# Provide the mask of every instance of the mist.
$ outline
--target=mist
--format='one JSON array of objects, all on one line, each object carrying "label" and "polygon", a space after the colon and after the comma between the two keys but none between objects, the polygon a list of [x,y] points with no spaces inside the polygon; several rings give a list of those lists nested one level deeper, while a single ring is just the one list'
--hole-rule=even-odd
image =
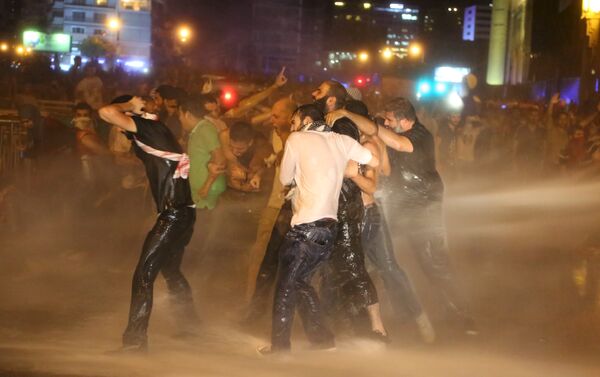
[{"label": "mist", "polygon": [[403,243],[401,231],[392,230],[398,261],[409,273],[438,333],[438,342],[432,346],[423,345],[413,324],[395,320],[379,277],[373,273],[383,307],[384,320],[393,341],[387,348],[368,340],[356,339],[348,332],[337,333],[337,352],[307,352],[308,345],[298,322],[293,337],[294,352],[289,357],[264,360],[256,355],[255,346],[268,343],[270,328],[269,317],[249,329],[237,325],[243,313],[248,251],[252,245],[261,210],[266,204],[269,189],[257,194],[226,192],[210,225],[197,221],[194,238],[187,249],[182,268],[192,287],[195,303],[202,320],[197,338],[179,338],[177,323],[172,314],[163,276],[156,280],[154,308],[149,329],[150,350],[148,356],[115,356],[106,353],[119,347],[129,308],[131,279],[145,235],[156,219],[150,196],[142,190],[122,190],[98,207],[93,204],[96,193],[86,192],[71,175],[73,162],[65,157],[38,168],[35,188],[17,179],[12,192],[7,198],[9,212],[0,233],[0,371],[14,376],[247,376],[338,376],[392,375],[419,376],[599,376],[598,303],[585,303],[586,267],[585,240],[597,230],[600,210],[600,182],[565,179],[528,180],[502,177],[489,173],[447,183],[445,211],[451,255],[457,276],[482,334],[475,338],[465,337],[447,323],[437,295],[422,274],[409,247]]}]

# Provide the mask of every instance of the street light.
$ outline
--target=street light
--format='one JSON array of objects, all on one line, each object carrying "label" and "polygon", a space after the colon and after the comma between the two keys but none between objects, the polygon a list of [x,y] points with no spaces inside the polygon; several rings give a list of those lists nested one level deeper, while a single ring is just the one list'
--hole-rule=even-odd
[{"label": "street light", "polygon": [[121,28],[121,23],[120,19],[116,17],[111,17],[113,18],[108,19],[107,23],[107,27],[112,31],[118,32]]},{"label": "street light", "polygon": [[177,31],[177,35],[179,39],[182,43],[186,43],[191,37],[192,33],[191,29],[187,26],[183,25],[179,27]]},{"label": "street light", "polygon": [[0,49],[3,53],[4,52],[8,51],[9,47],[8,43],[1,43],[0,45]]},{"label": "street light", "polygon": [[25,48],[22,46],[17,46],[15,50],[18,56],[19,55],[24,55],[25,53]]},{"label": "street light", "polygon": [[423,48],[420,44],[415,42],[415,43],[410,44],[408,51],[410,57],[415,59],[423,56]]},{"label": "street light", "polygon": [[382,52],[382,56],[384,60],[388,60],[388,61],[393,57],[393,53],[391,49],[389,48],[385,48]]},{"label": "street light", "polygon": [[369,56],[368,52],[364,51],[360,51],[358,55],[358,60],[363,63],[369,60]]}]

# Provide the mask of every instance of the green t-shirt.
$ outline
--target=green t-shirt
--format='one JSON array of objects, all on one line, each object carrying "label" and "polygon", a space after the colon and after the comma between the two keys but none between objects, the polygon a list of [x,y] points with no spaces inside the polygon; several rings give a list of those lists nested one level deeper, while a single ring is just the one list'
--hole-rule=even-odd
[{"label": "green t-shirt", "polygon": [[188,144],[188,148],[187,152],[190,158],[190,169],[189,178],[192,196],[197,208],[206,208],[211,209],[215,207],[217,200],[221,193],[225,191],[226,187],[226,179],[224,175],[220,175],[212,185],[206,198],[199,197],[198,192],[203,186],[209,175],[208,168],[208,164],[211,159],[211,152],[220,147],[220,143],[216,129],[210,121],[204,119],[197,124],[190,134]]}]

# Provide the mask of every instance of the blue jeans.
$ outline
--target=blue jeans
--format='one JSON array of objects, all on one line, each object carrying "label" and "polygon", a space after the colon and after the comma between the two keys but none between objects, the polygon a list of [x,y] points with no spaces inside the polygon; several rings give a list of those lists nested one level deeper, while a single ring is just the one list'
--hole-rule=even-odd
[{"label": "blue jeans", "polygon": [[319,266],[329,258],[335,239],[337,224],[335,220],[329,219],[322,219],[314,222],[296,225],[286,234],[279,256],[279,275],[277,281],[273,308],[272,325],[272,350],[289,350],[291,346],[290,339],[295,311],[297,305],[307,338],[312,342],[324,344],[333,342],[333,334],[324,326],[318,295],[310,283],[312,277]]}]

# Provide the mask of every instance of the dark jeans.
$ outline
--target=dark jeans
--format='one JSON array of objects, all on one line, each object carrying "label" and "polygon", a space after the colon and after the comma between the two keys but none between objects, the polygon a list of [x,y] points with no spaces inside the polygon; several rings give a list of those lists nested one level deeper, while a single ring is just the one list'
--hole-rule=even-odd
[{"label": "dark jeans", "polygon": [[392,217],[396,216],[391,229],[396,232],[406,237],[422,269],[427,277],[440,292],[446,309],[460,319],[466,319],[468,315],[466,305],[457,288],[454,274],[452,270],[449,255],[441,201],[431,201],[425,205],[396,207],[395,211],[390,212]]},{"label": "dark jeans", "polygon": [[422,308],[416,293],[407,274],[398,264],[395,257],[393,246],[385,218],[375,203],[372,206],[365,208],[362,231],[362,241],[363,249],[366,255],[376,268],[382,279],[393,308],[397,315],[403,318],[409,315],[412,319],[417,317],[422,313]]},{"label": "dark jeans", "polygon": [[141,255],[133,277],[131,302],[128,325],[123,336],[123,345],[145,345],[147,341],[147,329],[153,302],[153,284],[159,272],[165,277],[169,291],[174,300],[176,311],[182,322],[189,321],[190,323],[196,319],[196,315],[193,305],[191,290],[188,282],[181,272],[180,267],[185,247],[189,242],[193,233],[196,212],[194,208],[185,207],[167,209],[160,213],[154,226],[148,234],[144,243]]},{"label": "dark jeans", "polygon": [[279,254],[287,233],[291,230],[291,219],[293,214],[290,201],[286,201],[282,207],[272,231],[259,271],[256,278],[256,284],[250,305],[250,313],[257,316],[262,314],[267,306],[266,304],[273,285],[276,279],[279,261]]},{"label": "dark jeans", "polygon": [[272,349],[277,350],[289,350],[291,346],[290,339],[294,316],[297,304],[307,338],[314,343],[327,343],[333,341],[333,335],[324,325],[318,297],[315,290],[310,283],[312,277],[318,266],[328,259],[334,243],[337,225],[335,221],[330,219],[323,219],[310,223],[295,225],[286,235],[280,252],[279,275],[277,280],[272,319]]}]

